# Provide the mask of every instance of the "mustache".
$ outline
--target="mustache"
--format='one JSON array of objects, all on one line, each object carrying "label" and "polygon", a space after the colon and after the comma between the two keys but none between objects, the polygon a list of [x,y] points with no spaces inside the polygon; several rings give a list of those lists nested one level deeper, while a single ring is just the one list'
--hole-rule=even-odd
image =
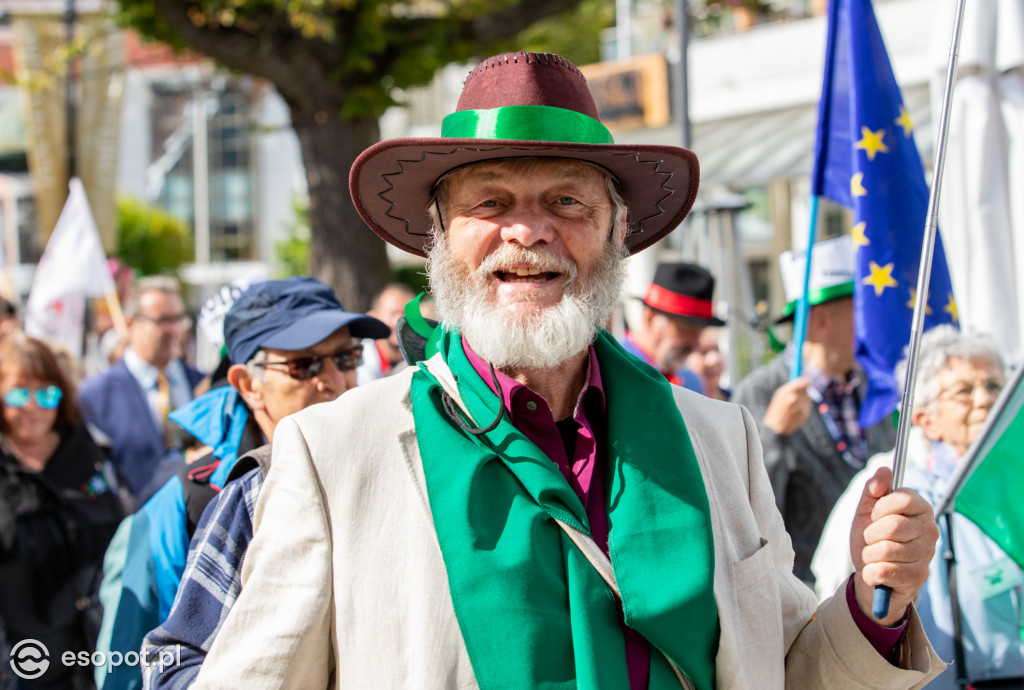
[{"label": "mustache", "polygon": [[514,266],[523,266],[544,272],[559,273],[567,284],[574,282],[578,275],[578,268],[575,262],[567,257],[541,246],[529,247],[518,245],[502,245],[485,259],[475,272],[478,276],[483,276]]}]

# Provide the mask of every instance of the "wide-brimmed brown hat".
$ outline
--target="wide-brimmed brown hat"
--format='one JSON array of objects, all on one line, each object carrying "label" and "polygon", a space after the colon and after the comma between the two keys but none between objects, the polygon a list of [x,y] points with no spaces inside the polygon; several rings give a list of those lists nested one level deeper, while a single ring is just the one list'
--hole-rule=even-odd
[{"label": "wide-brimmed brown hat", "polygon": [[351,168],[349,187],[356,209],[371,228],[389,244],[424,257],[432,223],[426,211],[438,180],[447,173],[471,164],[502,159],[530,157],[578,160],[606,169],[616,180],[629,209],[626,244],[632,254],[642,250],[668,234],[683,220],[695,200],[699,178],[698,158],[690,151],[676,146],[615,144],[611,134],[600,121],[596,106],[583,74],[570,61],[553,54],[518,52],[489,57],[468,75],[456,111],[444,119],[440,138],[404,138],[382,141],[361,152]]}]

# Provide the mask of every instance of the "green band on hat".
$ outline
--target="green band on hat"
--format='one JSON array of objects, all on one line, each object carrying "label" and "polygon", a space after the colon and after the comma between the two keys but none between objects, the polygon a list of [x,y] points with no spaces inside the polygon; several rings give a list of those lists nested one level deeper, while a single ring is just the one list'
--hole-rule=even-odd
[{"label": "green band on hat", "polygon": [[613,144],[614,140],[608,129],[597,120],[579,112],[551,106],[521,105],[486,109],[458,111],[444,117],[442,124],[442,137],[453,138],[565,142],[593,144]]},{"label": "green band on hat", "polygon": [[[854,281],[848,281],[840,284],[829,286],[825,288],[813,289],[808,292],[808,301],[810,306],[815,306],[831,300],[853,296],[855,289],[855,285]],[[799,300],[795,300],[788,303],[783,310],[782,315],[783,319],[794,313]]]}]

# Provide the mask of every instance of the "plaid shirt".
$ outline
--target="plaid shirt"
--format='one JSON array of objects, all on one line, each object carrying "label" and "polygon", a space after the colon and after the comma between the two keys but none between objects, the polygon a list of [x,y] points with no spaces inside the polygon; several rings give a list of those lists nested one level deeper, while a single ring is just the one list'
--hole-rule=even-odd
[{"label": "plaid shirt", "polygon": [[[189,687],[195,680],[216,636],[241,590],[240,571],[243,559],[253,535],[252,518],[263,481],[262,471],[258,468],[229,483],[204,512],[190,545],[186,567],[168,618],[162,625],[145,636],[142,651],[149,665],[143,666],[143,688],[176,690]],[[162,668],[158,665],[163,650],[181,662]]]},{"label": "plaid shirt", "polygon": [[834,438],[837,448],[847,462],[858,468],[863,468],[867,459],[866,444],[859,423],[860,402],[858,392],[858,388],[861,382],[860,376],[856,370],[850,370],[844,380],[835,379],[811,366],[805,365],[805,374],[810,382],[810,387],[819,394],[810,396],[818,403],[818,409],[822,416],[828,415],[834,423],[830,427],[830,434],[833,428],[837,430],[839,438]]}]

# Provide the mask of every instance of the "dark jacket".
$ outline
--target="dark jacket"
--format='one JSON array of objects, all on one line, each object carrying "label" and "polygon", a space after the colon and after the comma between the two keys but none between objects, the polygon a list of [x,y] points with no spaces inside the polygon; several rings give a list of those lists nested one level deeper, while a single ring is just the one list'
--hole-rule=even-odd
[{"label": "dark jacket", "polygon": [[[764,460],[786,528],[792,539],[795,556],[794,573],[804,581],[813,585],[810,563],[832,508],[859,469],[845,461],[832,438],[817,408],[813,405],[809,418],[796,432],[788,436],[778,435],[764,426],[763,419],[774,392],[789,380],[789,365],[784,355],[779,355],[769,363],[757,369],[735,386],[732,401],[747,407],[756,421],[764,452]],[[895,443],[895,428],[888,417],[865,431],[868,457],[876,453],[891,450]],[[860,400],[864,399],[867,377],[861,372]]]},{"label": "dark jacket", "polygon": [[[30,471],[9,454],[6,444],[0,444],[0,617],[6,630],[8,645],[27,638],[41,641],[49,651],[50,666],[40,679],[28,682],[28,687],[67,688],[75,686],[74,674],[92,671],[58,662],[64,651],[92,651],[99,618],[88,615],[97,611],[86,600],[95,603],[103,554],[123,514],[112,467],[82,426],[62,431],[60,444],[41,472]],[[11,668],[4,660],[5,673]]]},{"label": "dark jacket", "polygon": [[[150,489],[156,469],[166,453],[163,431],[153,419],[145,393],[122,359],[116,363],[107,372],[83,382],[79,395],[86,419],[110,439],[113,458],[119,472],[140,504],[166,481],[166,475]],[[202,373],[186,365],[186,373],[193,390],[203,377]]]}]

